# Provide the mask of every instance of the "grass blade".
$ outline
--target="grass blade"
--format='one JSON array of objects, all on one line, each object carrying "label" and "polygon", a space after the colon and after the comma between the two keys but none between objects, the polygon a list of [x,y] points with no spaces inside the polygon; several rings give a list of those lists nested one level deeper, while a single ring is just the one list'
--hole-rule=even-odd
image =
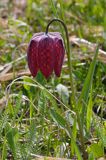
[{"label": "grass blade", "polygon": [[92,88],[91,91],[90,96],[87,108],[87,113],[86,120],[87,130],[89,133],[90,126],[92,115],[92,108],[93,104],[92,97]]},{"label": "grass blade", "polygon": [[98,53],[98,49],[100,48],[97,47],[93,60],[91,64],[86,78],[84,84],[82,91],[80,96],[78,104],[79,103],[80,104],[83,99],[83,103],[84,101],[86,103],[88,99],[89,91],[91,87],[92,82],[95,69],[96,63]]},{"label": "grass blade", "polygon": [[[99,47],[97,47],[96,50],[93,60],[91,63],[90,67],[88,71],[87,77],[86,77],[82,91],[78,102],[78,108],[79,106],[82,110],[82,114],[81,118],[82,116],[82,122],[84,120],[84,116],[86,109],[86,105],[85,104],[87,103],[89,95],[89,91],[90,91],[93,79],[94,72],[95,70],[96,62],[98,54]],[[81,107],[82,105],[82,109]]]}]

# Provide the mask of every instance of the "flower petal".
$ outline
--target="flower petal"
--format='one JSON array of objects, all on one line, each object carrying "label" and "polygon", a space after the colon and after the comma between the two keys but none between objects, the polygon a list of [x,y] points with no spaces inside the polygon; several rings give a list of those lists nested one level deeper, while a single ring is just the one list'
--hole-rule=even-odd
[{"label": "flower petal", "polygon": [[38,42],[34,40],[31,40],[30,44],[29,45],[27,54],[28,60],[28,65],[30,70],[33,77],[35,77],[37,73],[39,68],[38,65]]},{"label": "flower petal", "polygon": [[59,78],[61,71],[64,58],[65,50],[64,48],[62,39],[58,39],[56,40],[55,38],[55,58],[54,67],[54,71],[57,77],[58,76]]},{"label": "flower petal", "polygon": [[48,78],[51,74],[53,71],[54,62],[53,47],[53,39],[48,36],[50,35],[43,35],[42,38],[39,43],[38,54],[38,56],[39,68],[45,77]]}]

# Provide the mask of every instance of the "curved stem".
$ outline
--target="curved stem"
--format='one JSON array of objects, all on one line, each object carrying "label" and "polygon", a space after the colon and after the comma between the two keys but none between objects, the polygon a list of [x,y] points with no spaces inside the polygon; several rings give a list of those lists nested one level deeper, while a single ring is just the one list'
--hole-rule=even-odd
[{"label": "curved stem", "polygon": [[51,20],[48,24],[46,28],[45,34],[46,33],[47,35],[49,28],[49,27],[51,24],[52,23],[56,21],[61,23],[63,26],[65,30],[67,43],[66,52],[67,52],[68,64],[69,70],[70,82],[72,93],[72,104],[75,110],[77,116],[77,120],[79,128],[80,136],[81,145],[83,154],[83,159],[86,160],[86,154],[84,145],[84,141],[83,130],[82,126],[79,112],[77,108],[78,107],[76,102],[75,91],[73,79],[72,72],[72,56],[70,50],[70,45],[69,41],[68,32],[67,28],[65,24],[62,20],[56,18],[56,19]]},{"label": "curved stem", "polygon": [[76,99],[75,101],[76,97],[75,99],[75,93],[73,80],[72,75],[72,58],[70,50],[70,45],[69,41],[68,32],[67,28],[65,24],[62,20],[58,19],[55,19],[51,20],[48,24],[46,28],[46,32],[45,32],[47,35],[50,24],[54,22],[55,21],[56,21],[60,22],[63,26],[65,30],[67,42],[66,53],[67,51],[68,63],[69,71],[70,79],[70,83],[72,91],[72,99],[74,107],[76,104]]}]

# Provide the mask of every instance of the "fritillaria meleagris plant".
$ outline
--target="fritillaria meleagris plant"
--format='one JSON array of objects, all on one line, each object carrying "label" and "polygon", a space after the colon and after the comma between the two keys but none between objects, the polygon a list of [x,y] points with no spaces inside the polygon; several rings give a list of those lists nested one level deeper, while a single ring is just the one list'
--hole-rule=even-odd
[{"label": "fritillaria meleagris plant", "polygon": [[[63,26],[65,30],[66,34],[67,45],[66,50],[68,60],[68,64],[70,80],[71,87],[72,93],[72,98],[71,96],[72,103],[74,107],[75,112],[77,116],[77,120],[79,128],[80,140],[81,144],[81,148],[83,155],[83,159],[86,160],[87,158],[85,150],[84,143],[83,129],[81,123],[80,116],[79,112],[77,108],[75,93],[73,81],[72,72],[72,63],[69,40],[67,27],[66,26],[64,22],[59,19],[52,19],[48,24],[46,30],[46,32],[42,32],[34,34],[30,41],[27,52],[28,64],[30,71],[33,77],[34,77],[37,75],[38,71],[41,71],[43,75],[44,75],[46,79],[49,78],[53,71],[58,78],[60,76],[63,62],[64,58],[65,50],[63,40],[59,32],[48,32],[48,29],[51,23],[55,21],[56,21],[60,22]],[[72,137],[72,134],[71,135]]]}]

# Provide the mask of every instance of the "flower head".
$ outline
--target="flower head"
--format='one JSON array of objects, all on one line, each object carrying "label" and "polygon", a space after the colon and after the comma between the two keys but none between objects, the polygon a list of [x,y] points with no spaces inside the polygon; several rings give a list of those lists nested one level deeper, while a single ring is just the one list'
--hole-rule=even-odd
[{"label": "flower head", "polygon": [[45,77],[46,78],[48,78],[52,73],[54,71],[56,75],[57,76],[59,77],[60,75],[63,62],[65,51],[63,41],[61,36],[60,33],[56,32],[50,32],[46,34],[42,32],[40,33],[36,33],[32,38],[29,44],[27,53],[28,61],[28,65],[32,75],[34,77],[36,76],[38,71],[40,70]]}]

